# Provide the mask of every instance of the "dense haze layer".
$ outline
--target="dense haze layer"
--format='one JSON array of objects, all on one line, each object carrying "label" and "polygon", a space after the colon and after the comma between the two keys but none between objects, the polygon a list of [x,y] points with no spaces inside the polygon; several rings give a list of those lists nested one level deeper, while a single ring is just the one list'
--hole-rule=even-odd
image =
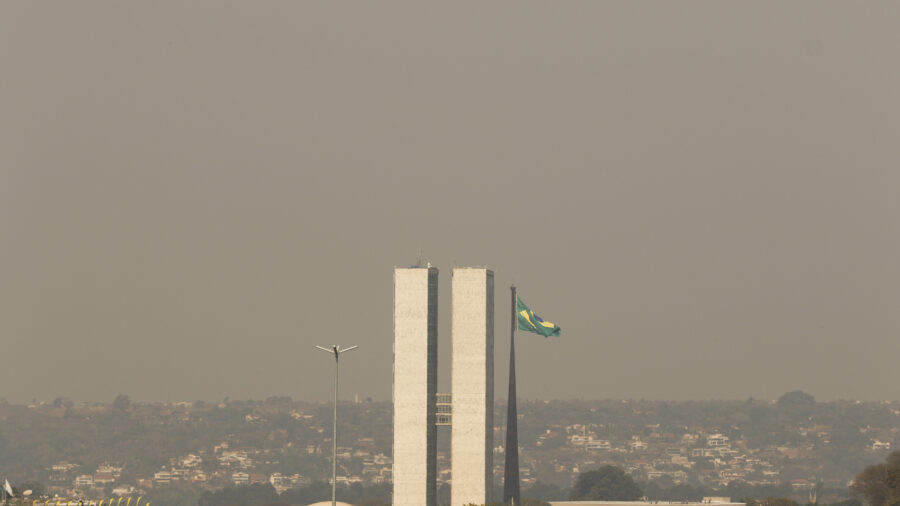
[{"label": "dense haze layer", "polygon": [[536,312],[564,327],[558,341],[523,334],[518,347],[519,395],[530,398],[772,398],[798,387],[820,398],[900,399],[894,366],[900,351],[900,198],[900,29],[900,4],[888,2],[524,2],[431,4],[379,2],[205,2],[2,2],[0,14],[0,395],[12,401],[68,396],[78,400],[110,400],[120,392],[139,400],[244,398],[286,395],[313,400],[329,399],[332,364],[313,344],[359,344],[342,362],[342,393],[389,400],[392,350],[392,267],[414,264],[419,254],[441,268],[440,389],[449,390],[449,285],[452,265],[487,265],[497,273],[497,396],[506,396],[509,283]]}]

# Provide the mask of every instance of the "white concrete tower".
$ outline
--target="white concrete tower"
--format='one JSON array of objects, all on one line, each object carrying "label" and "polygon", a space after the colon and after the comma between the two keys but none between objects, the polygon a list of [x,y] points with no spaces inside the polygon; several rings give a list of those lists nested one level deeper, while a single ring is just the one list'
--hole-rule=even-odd
[{"label": "white concrete tower", "polygon": [[437,353],[438,268],[395,268],[394,275],[393,442],[393,506],[434,506],[436,501],[436,478],[437,464],[435,403],[437,386]]},{"label": "white concrete tower", "polygon": [[451,505],[458,506],[471,503],[488,505],[492,500],[493,413],[494,325],[494,272],[484,268],[454,268],[452,276],[452,369],[451,490]]}]

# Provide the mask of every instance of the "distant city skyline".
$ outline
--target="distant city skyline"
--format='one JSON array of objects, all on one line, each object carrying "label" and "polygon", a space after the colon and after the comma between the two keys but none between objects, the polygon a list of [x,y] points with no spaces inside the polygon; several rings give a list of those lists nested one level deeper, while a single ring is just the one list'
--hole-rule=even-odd
[{"label": "distant city skyline", "polygon": [[[900,88],[898,4],[744,2],[739,4],[662,3],[456,4],[434,8],[411,4],[159,4],[103,4],[90,1],[74,3],[0,2],[0,288],[0,396],[14,403],[57,398],[110,402],[120,393],[137,401],[255,399],[273,396],[328,402],[332,364],[314,351],[315,344],[354,343],[361,348],[341,362],[341,398],[391,399],[392,269],[425,260],[447,273],[460,264],[493,269],[498,295],[513,283],[535,311],[565,328],[560,340],[525,335],[516,342],[518,393],[522,399],[770,399],[800,389],[820,399],[900,399],[893,371],[900,348],[900,170]],[[439,288],[438,355],[450,357],[450,290],[447,282]],[[497,296],[496,350],[507,350],[509,330],[505,299]],[[507,353],[496,354],[494,391],[506,396]],[[438,391],[450,391],[450,365],[438,366]]]},{"label": "distant city skyline", "polygon": [[[900,416],[900,402],[831,402],[814,404],[808,395],[793,393],[780,397],[775,405],[762,401],[657,402],[653,401],[559,401],[522,403],[520,413],[523,425],[521,478],[525,488],[556,485],[558,497],[565,497],[574,477],[602,462],[611,462],[645,484],[644,490],[650,500],[719,495],[746,497],[749,491],[755,495],[803,496],[814,486],[825,505],[848,497],[847,483],[863,466],[879,462],[898,447],[897,421]],[[82,405],[47,405],[30,409],[0,405],[5,434],[12,434],[3,453],[14,487],[29,479],[44,483],[46,492],[61,495],[101,494],[106,485],[148,497],[146,492],[161,493],[159,486],[181,481],[183,493],[200,495],[206,489],[268,481],[278,493],[324,480],[331,476],[328,430],[332,417],[331,406],[276,399],[251,403],[231,402],[226,406],[194,403],[143,405],[122,401],[107,409]],[[390,430],[395,406],[385,402],[343,405],[338,454],[342,461],[338,482],[373,486],[397,481],[396,430]],[[448,485],[459,486],[451,467],[452,445],[445,436],[437,446],[438,504],[447,504],[452,496]],[[51,452],[35,452],[34,447],[49,444],[59,448]],[[503,466],[493,468],[496,481],[503,477]],[[108,432],[131,434],[126,438],[110,438]],[[672,487],[680,483],[694,489],[675,491]],[[81,446],[63,444],[73,439],[83,440]],[[286,422],[295,429],[287,434],[281,432]],[[259,433],[278,434],[273,438],[259,439]],[[331,495],[327,487],[318,494]],[[100,423],[106,431],[93,430]]]}]

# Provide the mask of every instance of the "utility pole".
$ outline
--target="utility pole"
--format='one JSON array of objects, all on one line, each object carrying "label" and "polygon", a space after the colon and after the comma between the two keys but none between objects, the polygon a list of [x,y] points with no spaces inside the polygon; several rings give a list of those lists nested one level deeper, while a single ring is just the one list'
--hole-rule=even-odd
[{"label": "utility pole", "polygon": [[339,354],[359,348],[356,345],[343,349],[338,345],[332,345],[331,349],[316,345],[317,349],[334,355],[335,363],[334,386],[334,404],[333,427],[333,462],[332,485],[332,506],[336,506],[336,460],[337,438],[337,415],[338,393]]}]

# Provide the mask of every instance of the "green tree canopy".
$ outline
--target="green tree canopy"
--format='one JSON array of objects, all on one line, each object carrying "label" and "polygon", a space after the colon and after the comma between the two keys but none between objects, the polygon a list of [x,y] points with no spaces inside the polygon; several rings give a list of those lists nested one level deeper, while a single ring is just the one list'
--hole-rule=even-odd
[{"label": "green tree canopy", "polygon": [[900,452],[893,452],[888,457],[886,462],[869,466],[857,475],[851,487],[852,491],[862,497],[872,506],[886,506],[900,503]]},{"label": "green tree canopy", "polygon": [[112,404],[114,408],[121,410],[127,410],[131,404],[131,400],[129,396],[124,394],[118,394],[115,398]]},{"label": "green tree canopy", "polygon": [[630,501],[639,500],[643,495],[641,488],[631,477],[618,467],[608,465],[595,470],[581,473],[578,477],[570,495],[570,500],[596,500],[619,501]]},{"label": "green tree canopy", "polygon": [[788,498],[765,498],[763,499],[750,499],[746,501],[746,506],[798,506],[798,503]]},{"label": "green tree canopy", "polygon": [[[560,500],[569,496],[569,492],[556,485],[542,482],[538,480],[535,482],[528,488],[522,491],[522,495],[530,498],[547,501],[554,500]],[[523,504],[525,500],[523,496]]]},{"label": "green tree canopy", "polygon": [[777,406],[781,408],[800,407],[814,407],[816,403],[815,397],[800,390],[795,390],[797,391],[788,392],[779,397],[777,401]]}]

